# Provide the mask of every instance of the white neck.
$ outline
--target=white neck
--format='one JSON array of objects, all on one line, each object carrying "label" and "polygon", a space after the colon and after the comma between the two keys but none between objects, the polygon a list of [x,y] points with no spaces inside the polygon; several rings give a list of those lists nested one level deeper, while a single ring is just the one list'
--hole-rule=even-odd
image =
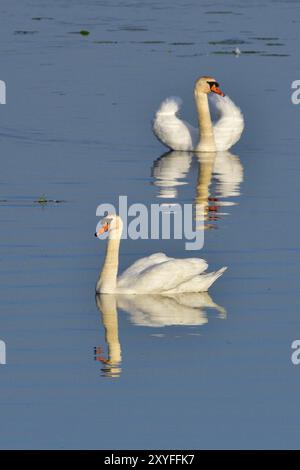
[{"label": "white neck", "polygon": [[107,246],[106,253],[102,269],[97,282],[96,289],[96,293],[112,293],[116,292],[117,280],[119,257],[119,251],[121,234],[115,230],[109,234]]},{"label": "white neck", "polygon": [[199,92],[195,91],[195,98],[198,116],[199,133],[200,139],[195,151],[203,151],[205,152],[216,151],[216,148],[212,123],[210,113],[207,93]]}]

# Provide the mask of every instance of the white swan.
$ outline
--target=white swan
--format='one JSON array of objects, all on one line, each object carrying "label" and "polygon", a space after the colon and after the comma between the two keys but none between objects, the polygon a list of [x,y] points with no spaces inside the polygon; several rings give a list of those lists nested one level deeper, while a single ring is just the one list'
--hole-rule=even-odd
[{"label": "white swan", "polygon": [[[177,97],[166,98],[162,103],[155,116],[153,124],[153,131],[156,136],[161,142],[172,150],[185,151],[202,151],[207,152],[224,151],[230,148],[239,140],[244,128],[244,119],[240,109],[237,107],[229,97],[225,97],[224,93],[220,90],[219,85],[214,78],[207,76],[203,76],[196,81],[194,92],[198,117],[198,130],[188,123],[178,118],[177,113],[180,109],[181,99]],[[208,95],[214,92],[214,100],[212,100],[220,117],[216,123],[212,124],[209,106]]]},{"label": "white swan", "polygon": [[118,277],[119,249],[123,226],[121,218],[116,215],[108,215],[102,222],[102,227],[95,235],[97,236],[109,231],[106,255],[103,266],[96,285],[96,292],[109,294],[114,293],[141,294],[146,294],[155,293],[166,294],[190,292],[205,292],[226,269],[225,267],[211,273],[204,273],[207,267],[206,261],[199,258],[176,259],[167,257],[164,253],[156,253],[150,256],[138,260]]}]

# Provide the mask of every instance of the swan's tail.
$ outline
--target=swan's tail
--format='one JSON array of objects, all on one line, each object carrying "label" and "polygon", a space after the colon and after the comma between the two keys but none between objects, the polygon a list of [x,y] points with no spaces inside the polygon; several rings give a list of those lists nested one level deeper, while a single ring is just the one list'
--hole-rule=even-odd
[{"label": "swan's tail", "polygon": [[204,280],[205,288],[204,290],[207,291],[211,286],[227,269],[227,267],[223,267],[217,271],[202,275],[201,276],[203,282]]}]

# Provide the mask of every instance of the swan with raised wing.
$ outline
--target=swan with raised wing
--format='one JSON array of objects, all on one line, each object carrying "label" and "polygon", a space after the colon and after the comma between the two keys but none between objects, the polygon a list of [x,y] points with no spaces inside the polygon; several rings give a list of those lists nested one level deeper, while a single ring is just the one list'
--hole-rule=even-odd
[{"label": "swan with raised wing", "polygon": [[94,235],[99,236],[108,231],[108,240],[106,253],[103,266],[96,285],[96,292],[109,294],[114,293],[141,294],[152,294],[150,293],[168,294],[190,292],[206,292],[218,277],[222,275],[226,268],[224,267],[215,272],[205,273],[208,265],[205,260],[198,258],[189,258],[181,259],[169,258],[163,253],[156,253],[144,258],[139,259],[118,277],[119,249],[123,226],[122,220],[120,216],[113,214],[102,219],[101,227]]},{"label": "swan with raised wing", "polygon": [[[156,113],[153,123],[153,131],[155,135],[161,142],[172,150],[187,151],[211,152],[228,150],[239,140],[244,128],[244,119],[241,110],[235,105],[231,99],[222,92],[218,83],[213,77],[204,76],[197,79],[194,89],[194,94],[198,117],[198,130],[187,122],[180,119],[177,115],[182,101],[177,97],[172,97],[168,98],[161,103],[160,107]],[[208,95],[214,95],[211,100],[220,116],[216,122],[212,123],[209,105]]]}]

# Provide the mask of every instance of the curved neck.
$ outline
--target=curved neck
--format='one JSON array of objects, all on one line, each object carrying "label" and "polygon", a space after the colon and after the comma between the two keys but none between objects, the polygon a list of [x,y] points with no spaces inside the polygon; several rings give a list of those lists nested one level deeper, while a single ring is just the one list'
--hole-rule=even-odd
[{"label": "curved neck", "polygon": [[96,293],[113,293],[116,291],[119,257],[120,238],[121,234],[113,237],[109,236],[107,246],[106,253],[102,269],[97,282],[96,289]]},{"label": "curved neck", "polygon": [[207,93],[195,91],[195,98],[197,110],[198,117],[199,133],[200,139],[198,144],[196,148],[197,151],[216,151],[216,147],[215,143],[213,127],[210,114],[208,99]]}]

